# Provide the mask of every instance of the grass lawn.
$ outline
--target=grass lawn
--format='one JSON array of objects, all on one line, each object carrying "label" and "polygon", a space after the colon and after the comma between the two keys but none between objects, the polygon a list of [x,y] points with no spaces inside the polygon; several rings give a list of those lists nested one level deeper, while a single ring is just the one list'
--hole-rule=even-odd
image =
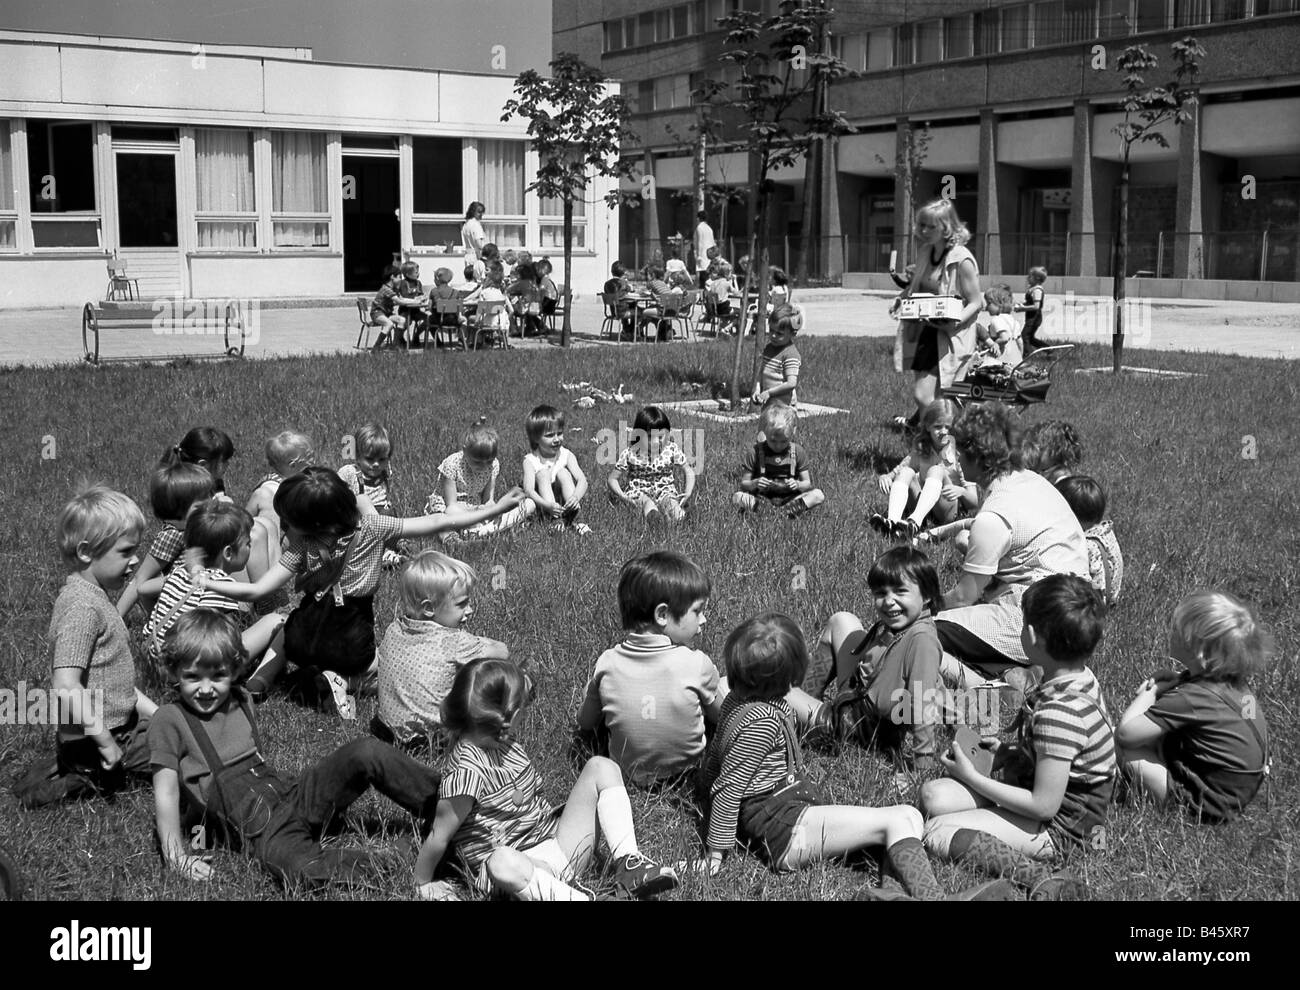
[{"label": "grass lawn", "polygon": [[[0,492],[6,536],[0,552],[0,685],[48,685],[47,623],[63,574],[53,536],[54,516],[79,483],[98,480],[128,492],[147,508],[147,476],[160,453],[193,425],[217,425],[233,435],[238,452],[225,481],[241,503],[266,468],[261,452],[265,438],[290,426],[311,434],[323,463],[338,465],[344,436],[369,419],[386,424],[395,441],[393,494],[400,512],[419,513],[443,457],[457,449],[463,429],[483,414],[502,434],[502,481],[519,480],[525,412],[543,401],[569,409],[569,441],[593,484],[583,515],[596,531],[586,539],[536,528],[461,552],[480,573],[473,630],[503,640],[540,675],[540,696],[521,735],[556,804],[564,799],[576,773],[563,754],[594,659],[621,634],[613,590],[622,561],[656,545],[640,523],[602,498],[606,467],[595,463],[596,431],[632,421],[633,406],[573,410],[558,381],[587,379],[611,390],[621,382],[642,402],[680,398],[682,381],[729,377],[730,349],[726,342],[691,346],[596,348],[559,352],[346,356],[177,367],[0,371],[6,411]],[[1119,899],[1290,899],[1296,896],[1298,698],[1294,601],[1300,588],[1300,465],[1288,409],[1299,408],[1295,364],[1232,357],[1132,352],[1131,364],[1199,372],[1205,377],[1162,379],[1073,374],[1072,368],[1107,364],[1110,352],[1091,347],[1059,366],[1049,404],[1026,412],[1025,423],[1050,416],[1072,419],[1086,440],[1085,470],[1105,485],[1127,565],[1124,593],[1094,663],[1113,715],[1122,711],[1142,678],[1165,662],[1168,616],[1179,597],[1200,586],[1222,587],[1247,599],[1277,636],[1280,658],[1256,686],[1272,732],[1273,782],[1238,824],[1198,828],[1152,808],[1112,808],[1103,851],[1078,865],[1100,897]],[[756,522],[739,522],[729,504],[733,471],[755,428],[677,417],[673,426],[702,430],[704,468],[693,512],[667,542],[702,562],[715,584],[701,646],[719,662],[726,633],[750,614],[776,609],[788,611],[811,637],[834,610],[849,609],[871,620],[865,573],[885,544],[864,526],[864,497],[877,502],[872,472],[904,454],[902,443],[883,423],[906,406],[907,383],[891,371],[888,340],[827,339],[802,341],[805,372],[801,398],[852,412],[805,420],[800,435],[828,504],[797,523],[773,513]],[[214,882],[196,885],[164,873],[154,849],[151,793],[143,788],[115,800],[29,813],[0,792],[0,839],[20,863],[35,898],[278,898],[286,895],[238,855],[220,854]],[[712,882],[689,878],[672,897],[695,899],[840,899],[875,879],[871,872],[827,865],[780,878],[741,854]],[[272,760],[294,773],[367,728],[374,702],[362,702],[358,722],[345,723],[274,698],[258,711]],[[351,830],[337,841],[373,844],[387,871],[374,889],[320,895],[401,899],[412,896],[413,824],[384,799],[368,797],[354,807]],[[892,766],[853,748],[838,757],[810,754],[812,771],[834,800],[889,805]],[[679,859],[699,848],[695,821],[670,798],[633,794],[642,848],[661,860]],[[0,725],[0,786],[51,746],[48,728]],[[385,579],[377,603],[380,633],[393,613],[393,579]],[[936,551],[945,586],[954,581],[959,561],[947,546]],[[951,887],[974,879],[959,868],[941,865],[938,876]]]}]

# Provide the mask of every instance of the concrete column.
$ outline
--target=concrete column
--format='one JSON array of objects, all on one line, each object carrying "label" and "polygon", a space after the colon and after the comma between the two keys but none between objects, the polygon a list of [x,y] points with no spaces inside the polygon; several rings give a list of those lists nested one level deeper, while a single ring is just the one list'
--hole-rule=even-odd
[{"label": "concrete column", "polygon": [[1001,229],[999,205],[1002,192],[999,188],[996,153],[997,149],[997,121],[992,109],[982,109],[980,115],[979,144],[979,167],[977,184],[977,214],[975,222],[979,247],[987,249],[982,252],[982,275],[1001,275],[1004,271],[1000,233]]},{"label": "concrete column", "polygon": [[822,170],[818,179],[821,190],[819,227],[826,244],[826,249],[823,259],[824,274],[831,278],[839,277],[844,272],[844,257],[839,192],[838,159],[838,140],[833,136],[823,139],[824,152],[821,158]]},{"label": "concrete column", "polygon": [[895,225],[894,232],[894,248],[898,253],[898,267],[900,271],[913,260],[913,238],[912,234],[913,220],[911,196],[911,165],[907,152],[911,130],[910,119],[900,116],[896,121],[896,146],[894,208]]},{"label": "concrete column", "polygon": [[1191,105],[1189,118],[1179,128],[1178,185],[1176,207],[1173,278],[1200,279],[1204,277],[1203,220],[1202,157],[1200,147],[1200,100],[1194,97]]},{"label": "concrete column", "polygon": [[[659,192],[656,181],[654,188],[656,199],[643,200],[642,207],[643,218],[642,241],[643,239],[641,265],[645,263],[651,253],[659,246],[660,240],[659,205],[658,200]],[[654,155],[648,148],[643,155],[642,175],[654,177]]]},{"label": "concrete column", "polygon": [[1095,276],[1097,272],[1097,257],[1092,235],[1096,228],[1094,192],[1094,166],[1092,154],[1092,132],[1094,113],[1092,105],[1087,100],[1078,100],[1074,105],[1073,130],[1073,164],[1071,178],[1071,203],[1068,227],[1070,241],[1069,248],[1069,269],[1063,274],[1077,276]]}]

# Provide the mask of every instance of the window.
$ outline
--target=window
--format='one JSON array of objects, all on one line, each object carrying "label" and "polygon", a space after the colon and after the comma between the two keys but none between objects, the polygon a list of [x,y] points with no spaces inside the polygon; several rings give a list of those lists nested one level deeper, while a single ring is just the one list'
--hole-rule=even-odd
[{"label": "window", "polygon": [[456,245],[461,241],[460,229],[464,221],[463,215],[467,200],[463,187],[463,143],[460,138],[416,137],[412,139],[413,179],[413,198],[412,237],[414,245],[422,247]]},{"label": "window", "polygon": [[655,24],[655,32],[654,41],[661,42],[670,40],[671,36],[671,12],[668,10],[660,10],[655,12],[654,16]]},{"label": "window", "polygon": [[327,190],[326,136],[322,133],[293,131],[274,131],[272,135],[272,246],[283,248],[321,248],[329,246],[329,212]]},{"label": "window", "polygon": [[882,29],[869,32],[867,36],[866,65],[866,70],[877,70],[889,68],[894,64],[892,58],[894,46],[893,29]]},{"label": "window", "polygon": [[652,11],[638,15],[636,35],[638,44],[643,45],[653,44],[656,40],[655,27],[655,15]]},{"label": "window", "polygon": [[1300,8],[1299,0],[1255,0],[1255,15],[1263,15],[1293,12]]},{"label": "window", "polygon": [[837,39],[839,46],[838,55],[851,71],[863,71],[867,66],[867,35],[863,34],[842,36]]},{"label": "window", "polygon": [[1245,0],[1209,0],[1210,12],[1210,20],[1216,23],[1227,21],[1245,19]]},{"label": "window", "polygon": [[195,129],[195,170],[197,247],[201,249],[251,249],[256,247],[257,209],[254,190],[253,135],[248,131],[228,129]]},{"label": "window", "polygon": [[491,139],[478,140],[478,199],[485,204],[489,221],[485,219],[484,226],[488,240],[501,248],[523,246],[525,229],[524,178],[525,146],[523,142]]},{"label": "window", "polygon": [[94,178],[95,142],[93,125],[89,123],[29,120],[27,126],[30,196],[34,242],[36,248],[55,248],[70,247],[99,249],[100,245],[100,218],[97,211]]},{"label": "window", "polygon": [[912,64],[914,60],[913,47],[914,24],[901,24],[895,30],[894,65],[903,66]]},{"label": "window", "polygon": [[1136,31],[1140,33],[1165,29],[1168,25],[1168,20],[1166,6],[1166,0],[1136,0],[1137,14]]},{"label": "window", "polygon": [[623,42],[622,19],[604,22],[604,52],[611,52],[621,50],[624,46]]},{"label": "window", "polygon": [[942,61],[943,57],[942,45],[943,33],[941,20],[936,19],[918,23],[915,30],[916,42],[916,63],[932,63]]},{"label": "window", "polygon": [[1095,0],[1065,0],[1063,7],[1064,26],[1062,42],[1075,42],[1093,40],[1097,35],[1094,20],[1096,9]]},{"label": "window", "polygon": [[672,34],[674,38],[682,38],[689,37],[692,32],[692,6],[688,4],[683,4],[673,8],[672,13]]},{"label": "window", "polygon": [[[542,197],[540,201],[540,248],[563,250],[563,202],[562,198]],[[590,193],[590,187],[575,192],[572,204],[572,249],[584,251],[587,247],[587,221],[586,198]]]},{"label": "window", "polygon": [[16,230],[17,216],[13,185],[14,177],[11,135],[11,126],[8,120],[0,119],[0,251],[9,251],[16,250]]},{"label": "window", "polygon": [[968,57],[973,54],[973,18],[969,15],[961,15],[948,18],[944,21],[944,48],[947,58],[959,58]]},{"label": "window", "polygon": [[1006,52],[1026,49],[1029,45],[1029,5],[1019,5],[1001,10],[1001,51]]},{"label": "window", "polygon": [[997,54],[1001,49],[1000,42],[1000,12],[994,9],[975,13],[974,18],[974,33],[975,55],[981,55]]},{"label": "window", "polygon": [[717,21],[728,12],[727,7],[726,0],[705,0],[705,29],[710,31],[719,29]]},{"label": "window", "polygon": [[1100,0],[1098,7],[1099,18],[1098,23],[1097,38],[1104,38],[1125,36],[1131,33],[1131,26],[1129,16],[1129,0]]},{"label": "window", "polygon": [[636,98],[636,111],[643,113],[651,112],[655,109],[654,104],[654,80],[643,80],[638,83]]},{"label": "window", "polygon": [[654,109],[658,111],[687,107],[691,106],[691,87],[689,74],[678,74],[671,76],[661,77],[654,80]]},{"label": "window", "polygon": [[1032,8],[1033,20],[1033,46],[1040,47],[1059,44],[1064,41],[1064,0],[1050,0],[1050,2],[1035,3]]}]

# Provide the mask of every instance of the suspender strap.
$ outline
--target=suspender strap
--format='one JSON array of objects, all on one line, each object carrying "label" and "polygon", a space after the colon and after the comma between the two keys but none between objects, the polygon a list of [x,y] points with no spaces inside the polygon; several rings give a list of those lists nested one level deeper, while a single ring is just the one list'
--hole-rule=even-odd
[{"label": "suspender strap", "polygon": [[[189,709],[182,705],[181,711],[202,753],[204,761],[212,775],[215,782],[219,774],[229,766],[219,756],[203,721],[197,718]],[[240,708],[249,722],[256,750],[260,755],[262,744],[256,722],[246,693],[238,688],[237,697]]]}]

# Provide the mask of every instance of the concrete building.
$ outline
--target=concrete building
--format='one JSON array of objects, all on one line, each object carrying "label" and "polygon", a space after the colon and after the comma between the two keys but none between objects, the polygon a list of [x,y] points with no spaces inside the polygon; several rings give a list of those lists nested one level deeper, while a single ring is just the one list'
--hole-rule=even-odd
[{"label": "concrete building", "polygon": [[[0,307],[76,305],[105,296],[108,259],[120,258],[146,298],[167,295],[201,298],[318,296],[378,290],[381,269],[403,251],[420,263],[426,283],[440,266],[463,270],[459,233],[468,202],[484,201],[486,233],[501,247],[522,247],[553,256],[558,281],[562,278],[561,205],[525,191],[539,167],[521,120],[500,123],[500,109],[512,93],[513,73],[479,74],[316,62],[309,49],[186,43],[0,30]],[[617,215],[602,206],[608,184],[596,179],[575,211],[574,291],[598,292],[617,240]],[[531,27],[522,21],[501,26],[502,46]]]},{"label": "concrete building", "polygon": [[[1122,82],[1114,61],[1127,45],[1143,44],[1161,61],[1146,83],[1162,85],[1173,71],[1169,43],[1191,34],[1205,47],[1198,102],[1187,126],[1165,129],[1166,145],[1139,143],[1132,152],[1129,272],[1169,280],[1166,289],[1231,292],[1267,299],[1271,290],[1220,287],[1220,282],[1297,283],[1300,277],[1300,0],[1050,0],[1017,4],[988,0],[835,0],[832,46],[859,75],[830,87],[829,105],[845,114],[856,132],[837,140],[819,199],[831,272],[876,273],[886,270],[892,249],[904,254],[911,198],[951,197],[974,236],[971,245],[986,275],[1019,275],[1037,264],[1085,289],[1111,277],[1122,144],[1112,129],[1120,120]],[[651,210],[623,213],[621,250],[626,261],[677,230],[689,235],[693,216],[690,126],[696,118],[689,93],[705,78],[734,78],[736,70],[717,61],[724,40],[715,18],[738,6],[770,12],[776,0],[583,0],[555,6],[555,49],[576,51],[622,83],[637,102],[638,147],[628,149],[656,179],[658,199]],[[802,171],[801,167],[776,175],[780,199],[771,247],[774,262],[797,253],[801,232]],[[748,183],[744,149],[724,146],[709,158],[709,181],[742,188]],[[743,235],[743,205],[727,212],[727,231]]]}]

